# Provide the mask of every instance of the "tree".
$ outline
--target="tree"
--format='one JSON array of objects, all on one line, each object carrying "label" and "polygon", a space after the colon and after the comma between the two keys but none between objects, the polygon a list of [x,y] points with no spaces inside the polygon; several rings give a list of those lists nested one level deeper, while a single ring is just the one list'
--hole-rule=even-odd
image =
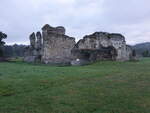
[{"label": "tree", "polygon": [[13,45],[5,45],[4,48],[4,56],[7,57],[23,57],[24,55],[25,48],[28,46],[24,45],[19,45],[15,44]]},{"label": "tree", "polygon": [[148,50],[147,50],[142,53],[143,57],[149,57],[150,55]]},{"label": "tree", "polygon": [[136,54],[135,48],[132,53],[132,57],[133,55],[135,58]]},{"label": "tree", "polygon": [[5,42],[2,40],[5,39],[7,38],[7,35],[5,33],[1,32],[0,33],[0,57],[4,56],[3,55],[3,49]]}]

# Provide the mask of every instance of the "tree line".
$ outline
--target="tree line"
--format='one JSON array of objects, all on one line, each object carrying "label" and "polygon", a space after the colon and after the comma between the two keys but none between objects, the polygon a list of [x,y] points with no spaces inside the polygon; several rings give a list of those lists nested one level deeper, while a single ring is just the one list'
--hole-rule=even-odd
[{"label": "tree line", "polygon": [[150,57],[150,53],[149,50],[146,50],[142,52],[142,56],[145,57]]},{"label": "tree line", "polygon": [[5,42],[3,40],[7,38],[7,35],[4,33],[0,31],[0,57],[3,57],[4,53],[3,48],[5,44]]},{"label": "tree line", "polygon": [[18,45],[17,44],[11,45],[5,45],[4,39],[8,38],[7,37],[7,34],[4,33],[0,31],[0,58],[11,57],[23,57],[24,56],[25,48],[28,46],[24,45]]},{"label": "tree line", "polygon": [[25,52],[25,48],[28,46],[24,45],[19,45],[15,44],[13,45],[6,45],[3,47],[4,55],[3,53],[4,57],[23,57]]},{"label": "tree line", "polygon": [[135,50],[138,56],[139,55],[145,57],[150,57],[150,42],[145,42],[147,43],[142,43],[134,45],[133,48],[134,50],[135,48]]}]

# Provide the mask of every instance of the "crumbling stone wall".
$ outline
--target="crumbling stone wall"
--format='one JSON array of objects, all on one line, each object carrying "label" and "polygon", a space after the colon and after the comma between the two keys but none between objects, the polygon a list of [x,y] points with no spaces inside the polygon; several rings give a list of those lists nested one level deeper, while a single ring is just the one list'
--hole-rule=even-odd
[{"label": "crumbling stone wall", "polygon": [[63,27],[58,27],[54,28],[48,25],[47,25],[42,28],[43,40],[43,51],[42,62],[47,63],[53,63],[57,64],[64,63],[70,63],[72,59],[71,55],[71,51],[75,44],[75,38],[70,37],[66,35],[65,34],[65,28]]},{"label": "crumbling stone wall", "polygon": [[42,29],[42,34],[39,32],[38,31],[35,37],[35,33],[32,33],[30,36],[30,45],[27,49],[26,52],[25,61],[31,62],[35,62],[37,61],[48,64],[48,63],[53,64],[69,64],[71,61],[72,60],[71,51],[75,44],[75,38],[65,35],[65,28],[61,26],[55,27],[51,27],[50,25],[46,24]]},{"label": "crumbling stone wall", "polygon": [[37,31],[36,36],[34,32],[29,36],[30,42],[30,46],[27,47],[25,51],[25,56],[24,60],[28,62],[41,62],[42,50],[42,37],[40,32],[38,32]]},{"label": "crumbling stone wall", "polygon": [[40,62],[48,64],[48,63],[53,64],[67,64],[71,63],[73,65],[80,64],[84,64],[89,62],[93,62],[101,60],[125,61],[129,60],[134,59],[135,56],[131,47],[126,45],[125,37],[123,35],[115,33],[100,32],[96,32],[90,35],[87,35],[82,39],[75,43],[75,38],[65,35],[66,30],[63,26],[53,27],[47,24],[42,28],[42,35],[40,32],[34,33],[31,34],[29,38],[30,38],[30,46],[27,47],[26,52],[25,61],[32,62]]},{"label": "crumbling stone wall", "polygon": [[[103,32],[95,32],[94,34],[88,35],[83,38],[84,39],[79,40],[79,41],[75,46],[72,51],[73,57],[74,55],[74,60],[81,61],[86,59],[82,58],[85,54],[85,50],[86,52],[88,49],[88,54],[90,50],[90,52],[88,60],[91,61],[104,60],[108,60],[125,61],[130,60],[132,56],[132,51],[131,47],[127,46],[125,41],[125,37],[120,34],[114,34]],[[93,56],[94,54],[94,58],[93,60]],[[72,62],[75,63],[75,61]]]}]

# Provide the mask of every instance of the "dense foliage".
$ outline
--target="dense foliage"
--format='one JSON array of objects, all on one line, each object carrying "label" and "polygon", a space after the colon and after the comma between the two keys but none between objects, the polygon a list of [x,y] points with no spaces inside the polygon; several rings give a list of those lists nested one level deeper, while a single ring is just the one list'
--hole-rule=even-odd
[{"label": "dense foliage", "polygon": [[1,32],[0,33],[0,57],[3,57],[4,52],[3,49],[5,42],[3,40],[7,38],[7,35],[5,33]]},{"label": "dense foliage", "polygon": [[5,53],[4,54],[5,57],[23,57],[24,56],[25,48],[28,46],[24,45],[20,45],[14,44],[16,45],[6,45],[4,48]]},{"label": "dense foliage", "polygon": [[146,42],[148,43],[144,43],[138,44],[134,46],[133,47],[138,55],[145,57],[150,57],[150,42]]},{"label": "dense foliage", "polygon": [[145,52],[144,50],[142,54],[143,56],[144,57],[150,57],[150,53],[149,50],[145,50]]},{"label": "dense foliage", "polygon": [[16,45],[18,44],[12,45],[5,45],[5,42],[3,40],[7,38],[7,35],[5,33],[1,32],[0,33],[0,57],[23,57],[24,55],[25,48],[28,46],[22,45]]}]

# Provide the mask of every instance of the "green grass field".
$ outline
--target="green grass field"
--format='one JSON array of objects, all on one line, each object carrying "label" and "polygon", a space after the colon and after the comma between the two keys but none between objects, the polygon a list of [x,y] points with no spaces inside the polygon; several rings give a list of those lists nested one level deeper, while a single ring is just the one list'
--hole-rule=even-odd
[{"label": "green grass field", "polygon": [[107,61],[101,62],[86,66],[70,67],[60,67],[41,65],[36,65],[19,62],[0,63],[0,113],[150,113],[150,59],[143,59],[138,62],[115,62]]}]

